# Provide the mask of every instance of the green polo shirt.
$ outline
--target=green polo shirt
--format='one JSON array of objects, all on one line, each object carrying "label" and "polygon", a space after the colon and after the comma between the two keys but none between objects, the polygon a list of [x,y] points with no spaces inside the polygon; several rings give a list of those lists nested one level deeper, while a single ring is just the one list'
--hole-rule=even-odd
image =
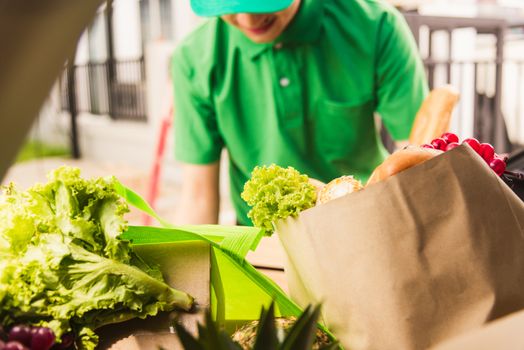
[{"label": "green polo shirt", "polygon": [[246,215],[249,208],[239,196],[254,166],[274,163],[284,167],[291,166],[303,173],[325,182],[337,177],[352,174],[364,182],[373,170],[388,155],[378,136],[374,112],[378,113],[393,138],[397,140],[407,139],[416,113],[427,92],[424,70],[411,34],[401,15],[389,5],[379,0],[303,0],[300,9],[281,37],[271,44],[255,44],[236,29],[218,18],[207,21],[178,46],[173,56],[175,155],[178,161],[194,164],[208,164],[219,160],[222,148],[227,148],[230,161],[230,184],[232,200],[241,224],[251,224]]}]

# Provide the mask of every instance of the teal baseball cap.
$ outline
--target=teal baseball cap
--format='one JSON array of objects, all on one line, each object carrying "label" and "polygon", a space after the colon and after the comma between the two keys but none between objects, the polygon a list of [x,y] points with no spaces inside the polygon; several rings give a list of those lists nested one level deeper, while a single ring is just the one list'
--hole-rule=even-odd
[{"label": "teal baseball cap", "polygon": [[238,13],[271,13],[283,10],[291,5],[294,0],[191,0],[191,6],[194,12],[199,16],[207,17]]}]

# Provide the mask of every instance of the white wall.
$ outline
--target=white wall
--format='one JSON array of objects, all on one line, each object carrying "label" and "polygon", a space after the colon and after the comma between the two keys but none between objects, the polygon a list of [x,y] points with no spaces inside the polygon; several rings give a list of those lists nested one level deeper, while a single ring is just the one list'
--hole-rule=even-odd
[{"label": "white wall", "polygon": [[113,15],[114,52],[116,60],[132,60],[140,58],[142,55],[141,39],[140,20],[140,8],[138,0],[114,0],[113,7]]},{"label": "white wall", "polygon": [[[146,83],[148,122],[113,121],[107,116],[93,115],[85,113],[79,115],[78,122],[82,156],[89,160],[109,162],[120,162],[140,167],[149,167],[153,160],[158,139],[160,123],[168,111],[171,97],[171,83],[169,77],[169,62],[174,43],[163,40],[156,40],[146,44],[145,51],[146,73],[147,79]],[[143,50],[138,44],[140,40],[140,25],[139,4],[137,0],[114,0],[114,41],[115,57],[120,60],[135,59],[141,56]],[[202,21],[193,14],[189,6],[189,1],[183,0],[173,0],[174,30],[176,40],[180,40]],[[79,64],[86,63],[89,58],[88,36],[84,35],[79,45],[76,60]],[[169,136],[166,158],[166,162],[172,163],[172,140]],[[67,127],[68,118],[65,113],[61,118],[60,126]],[[174,167],[166,166],[166,170]]]},{"label": "white wall", "polygon": [[508,63],[504,65],[503,76],[503,99],[502,104],[503,112],[507,125],[509,136],[511,140],[520,144],[524,144],[524,38],[520,37],[518,41],[514,40],[509,40],[505,53]]},{"label": "white wall", "polygon": [[173,36],[176,44],[205,20],[195,15],[193,11],[191,10],[189,0],[172,0],[172,14],[174,19],[173,24],[174,35]]}]

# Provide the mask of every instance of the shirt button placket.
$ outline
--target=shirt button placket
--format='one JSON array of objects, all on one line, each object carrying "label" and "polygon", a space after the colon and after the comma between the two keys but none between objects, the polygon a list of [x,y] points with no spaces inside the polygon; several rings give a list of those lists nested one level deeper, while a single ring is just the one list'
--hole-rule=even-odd
[{"label": "shirt button placket", "polygon": [[300,86],[297,85],[298,81],[296,67],[291,56],[289,56],[293,53],[285,49],[285,45],[281,43],[276,43],[273,47],[273,60],[276,82],[279,88],[276,97],[278,100],[279,116],[286,121],[285,125],[294,129],[301,120],[301,112],[302,106]]}]

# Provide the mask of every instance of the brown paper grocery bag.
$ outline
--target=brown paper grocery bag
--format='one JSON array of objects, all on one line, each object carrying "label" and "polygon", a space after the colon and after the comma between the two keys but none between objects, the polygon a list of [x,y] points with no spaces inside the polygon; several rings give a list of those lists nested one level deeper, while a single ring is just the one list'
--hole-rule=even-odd
[{"label": "brown paper grocery bag", "polygon": [[396,349],[408,350],[423,349],[509,313],[524,308],[524,205],[475,152],[467,146],[462,146],[357,192],[302,212],[297,219],[292,218],[274,223],[288,259],[286,270],[290,292],[299,304],[323,303],[323,319],[346,349]]},{"label": "brown paper grocery bag", "polygon": [[480,328],[457,337],[431,348],[431,350],[520,350],[524,349],[524,311],[520,311],[509,315],[488,324]]},{"label": "brown paper grocery bag", "polygon": [[197,324],[204,321],[203,311],[210,306],[210,272],[211,268],[210,255],[210,245],[203,242],[178,242],[176,243],[165,243],[160,251],[156,244],[137,246],[133,250],[148,263],[158,265],[162,272],[167,284],[180,290],[186,291],[193,296],[201,312],[196,313],[187,313],[175,311],[168,313],[162,313],[156,316],[145,319],[134,319],[122,323],[112,324],[98,329],[97,333],[100,337],[100,342],[97,349],[104,350],[147,350],[151,349],[182,350],[183,348],[174,332],[173,324],[175,320],[180,323],[193,334],[197,334]]}]

